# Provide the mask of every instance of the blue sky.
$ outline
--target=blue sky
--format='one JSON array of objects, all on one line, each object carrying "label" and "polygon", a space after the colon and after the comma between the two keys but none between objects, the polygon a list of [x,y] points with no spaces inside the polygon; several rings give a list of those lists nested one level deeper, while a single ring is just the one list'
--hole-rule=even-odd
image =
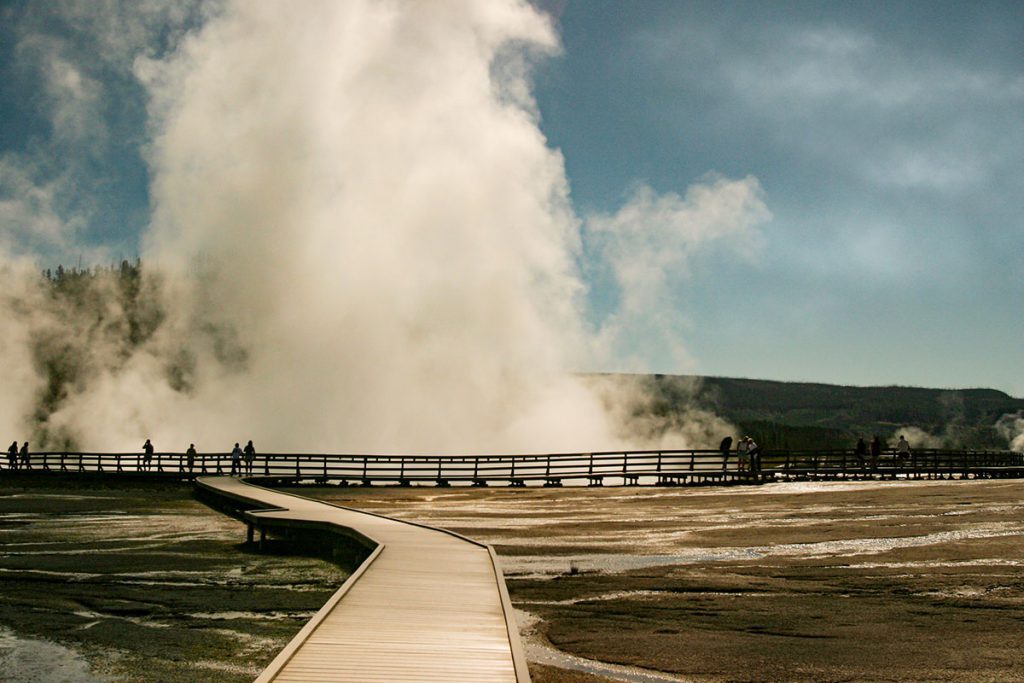
[{"label": "blue sky", "polygon": [[671,305],[680,311],[689,349],[700,373],[845,383],[996,387],[1021,395],[1024,391],[1021,344],[1024,327],[1024,216],[1024,6],[1019,3],[628,2],[568,2],[560,21],[565,54],[544,64],[537,82],[543,130],[565,156],[575,203],[581,213],[612,210],[629,184],[640,181],[660,192],[680,191],[707,172],[758,178],[773,219],[761,228],[764,244],[754,263],[719,254],[695,263],[689,276],[674,279]]},{"label": "blue sky", "polygon": [[[1024,371],[1021,360],[1024,228],[1024,5],[1018,2],[845,2],[555,2],[563,51],[535,67],[535,90],[543,133],[563,155],[576,211],[582,217],[615,213],[640,183],[660,193],[680,193],[709,175],[758,179],[771,219],[759,226],[760,241],[746,257],[711,247],[667,278],[663,306],[691,358],[685,364],[654,346],[643,357],[643,370],[860,384],[896,384],[953,387],[991,386],[1024,396]],[[148,216],[145,97],[131,67],[138,55],[157,56],[173,37],[197,22],[196,2],[142,2],[129,13],[105,11],[119,3],[5,2],[0,7],[0,247],[36,256],[42,264],[134,255]],[[596,326],[616,307],[617,287],[594,257],[593,238],[585,231],[580,266],[589,286],[590,319]]]}]

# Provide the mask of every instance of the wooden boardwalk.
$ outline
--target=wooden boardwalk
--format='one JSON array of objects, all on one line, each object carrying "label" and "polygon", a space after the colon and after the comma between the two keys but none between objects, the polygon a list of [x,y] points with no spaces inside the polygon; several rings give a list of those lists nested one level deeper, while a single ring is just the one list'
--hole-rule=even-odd
[{"label": "wooden boardwalk", "polygon": [[230,477],[204,477],[196,481],[206,495],[218,497],[246,509],[244,519],[259,532],[290,528],[318,528],[351,536],[373,549],[372,553],[262,674],[256,682],[377,681],[465,681],[529,683],[529,677],[508,594],[491,547],[446,531],[336,506],[251,485]]},{"label": "wooden boardwalk", "polygon": [[[251,481],[272,485],[293,482],[331,482],[341,485],[412,484],[457,485],[561,486],[565,484],[610,485],[667,485],[746,484],[797,479],[1024,478],[1024,453],[1002,450],[915,449],[909,459],[898,459],[891,449],[883,451],[876,463],[859,457],[850,449],[762,450],[759,473],[741,469],[741,461],[734,451],[725,458],[719,450],[698,450],[620,451],[577,453],[427,456],[423,455],[260,453],[243,474]],[[190,462],[184,453],[157,452],[148,464],[140,453],[34,452],[29,467],[0,466],[3,477],[41,471],[109,477],[126,476],[191,480],[199,476],[233,474],[230,453],[200,453]]]}]

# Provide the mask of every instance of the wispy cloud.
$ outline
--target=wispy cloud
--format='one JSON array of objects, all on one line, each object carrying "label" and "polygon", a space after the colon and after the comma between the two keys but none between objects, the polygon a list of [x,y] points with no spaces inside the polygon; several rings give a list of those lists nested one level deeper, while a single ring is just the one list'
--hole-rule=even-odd
[{"label": "wispy cloud", "polygon": [[718,177],[690,186],[683,197],[672,192],[659,195],[646,185],[638,185],[624,205],[613,215],[592,215],[586,220],[585,235],[613,272],[619,295],[617,308],[600,326],[598,349],[606,362],[638,370],[654,361],[671,365],[666,371],[688,371],[693,366],[681,333],[685,323],[685,314],[678,310],[679,301],[672,291],[688,277],[691,260],[700,255],[725,251],[748,261],[755,259],[762,245],[760,225],[770,219],[771,214],[764,202],[762,188],[755,177],[733,180]]}]

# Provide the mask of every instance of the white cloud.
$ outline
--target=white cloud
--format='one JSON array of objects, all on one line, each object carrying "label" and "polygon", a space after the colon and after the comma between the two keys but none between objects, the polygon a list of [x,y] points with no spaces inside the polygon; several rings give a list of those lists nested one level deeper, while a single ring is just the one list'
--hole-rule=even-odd
[{"label": "white cloud", "polygon": [[65,191],[66,177],[42,178],[36,173],[31,160],[12,154],[0,155],[0,251],[21,255],[42,253],[67,255],[71,253],[82,253],[76,245],[76,235],[85,227],[85,217],[60,209],[60,194]]},{"label": "white cloud", "polygon": [[723,246],[740,258],[753,261],[761,248],[762,240],[758,226],[772,217],[763,200],[763,193],[757,178],[749,177],[739,180],[717,178],[689,187],[684,197],[675,193],[657,194],[647,186],[639,185],[629,199],[614,215],[593,215],[586,220],[586,230],[611,268],[620,291],[619,307],[601,326],[598,349],[606,362],[620,363],[632,357],[637,369],[648,363],[651,357],[670,357],[671,371],[683,371],[692,368],[692,361],[679,335],[684,319],[675,309],[677,303],[672,295],[672,285],[686,279],[692,258],[716,246]]}]

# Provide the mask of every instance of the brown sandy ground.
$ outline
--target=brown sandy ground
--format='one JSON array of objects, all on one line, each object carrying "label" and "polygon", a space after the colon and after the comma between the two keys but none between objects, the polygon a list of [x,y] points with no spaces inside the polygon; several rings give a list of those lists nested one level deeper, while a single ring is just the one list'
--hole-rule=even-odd
[{"label": "brown sandy ground", "polygon": [[[558,649],[590,659],[649,668],[700,681],[1024,681],[1024,481],[964,481],[799,483],[713,489],[614,488],[566,489],[305,488],[306,495],[438,525],[493,544],[501,556],[515,606],[543,618],[542,631]],[[604,680],[545,666],[530,666],[536,683]]]},{"label": "brown sandy ground", "polygon": [[[251,681],[341,584],[347,575],[336,566],[322,560],[252,552],[243,546],[245,526],[193,500],[190,485],[123,481],[90,481],[70,476],[0,477],[0,624],[21,637],[52,640],[82,654],[100,677],[122,681]],[[1,671],[1,680],[21,680],[17,671]]]}]

